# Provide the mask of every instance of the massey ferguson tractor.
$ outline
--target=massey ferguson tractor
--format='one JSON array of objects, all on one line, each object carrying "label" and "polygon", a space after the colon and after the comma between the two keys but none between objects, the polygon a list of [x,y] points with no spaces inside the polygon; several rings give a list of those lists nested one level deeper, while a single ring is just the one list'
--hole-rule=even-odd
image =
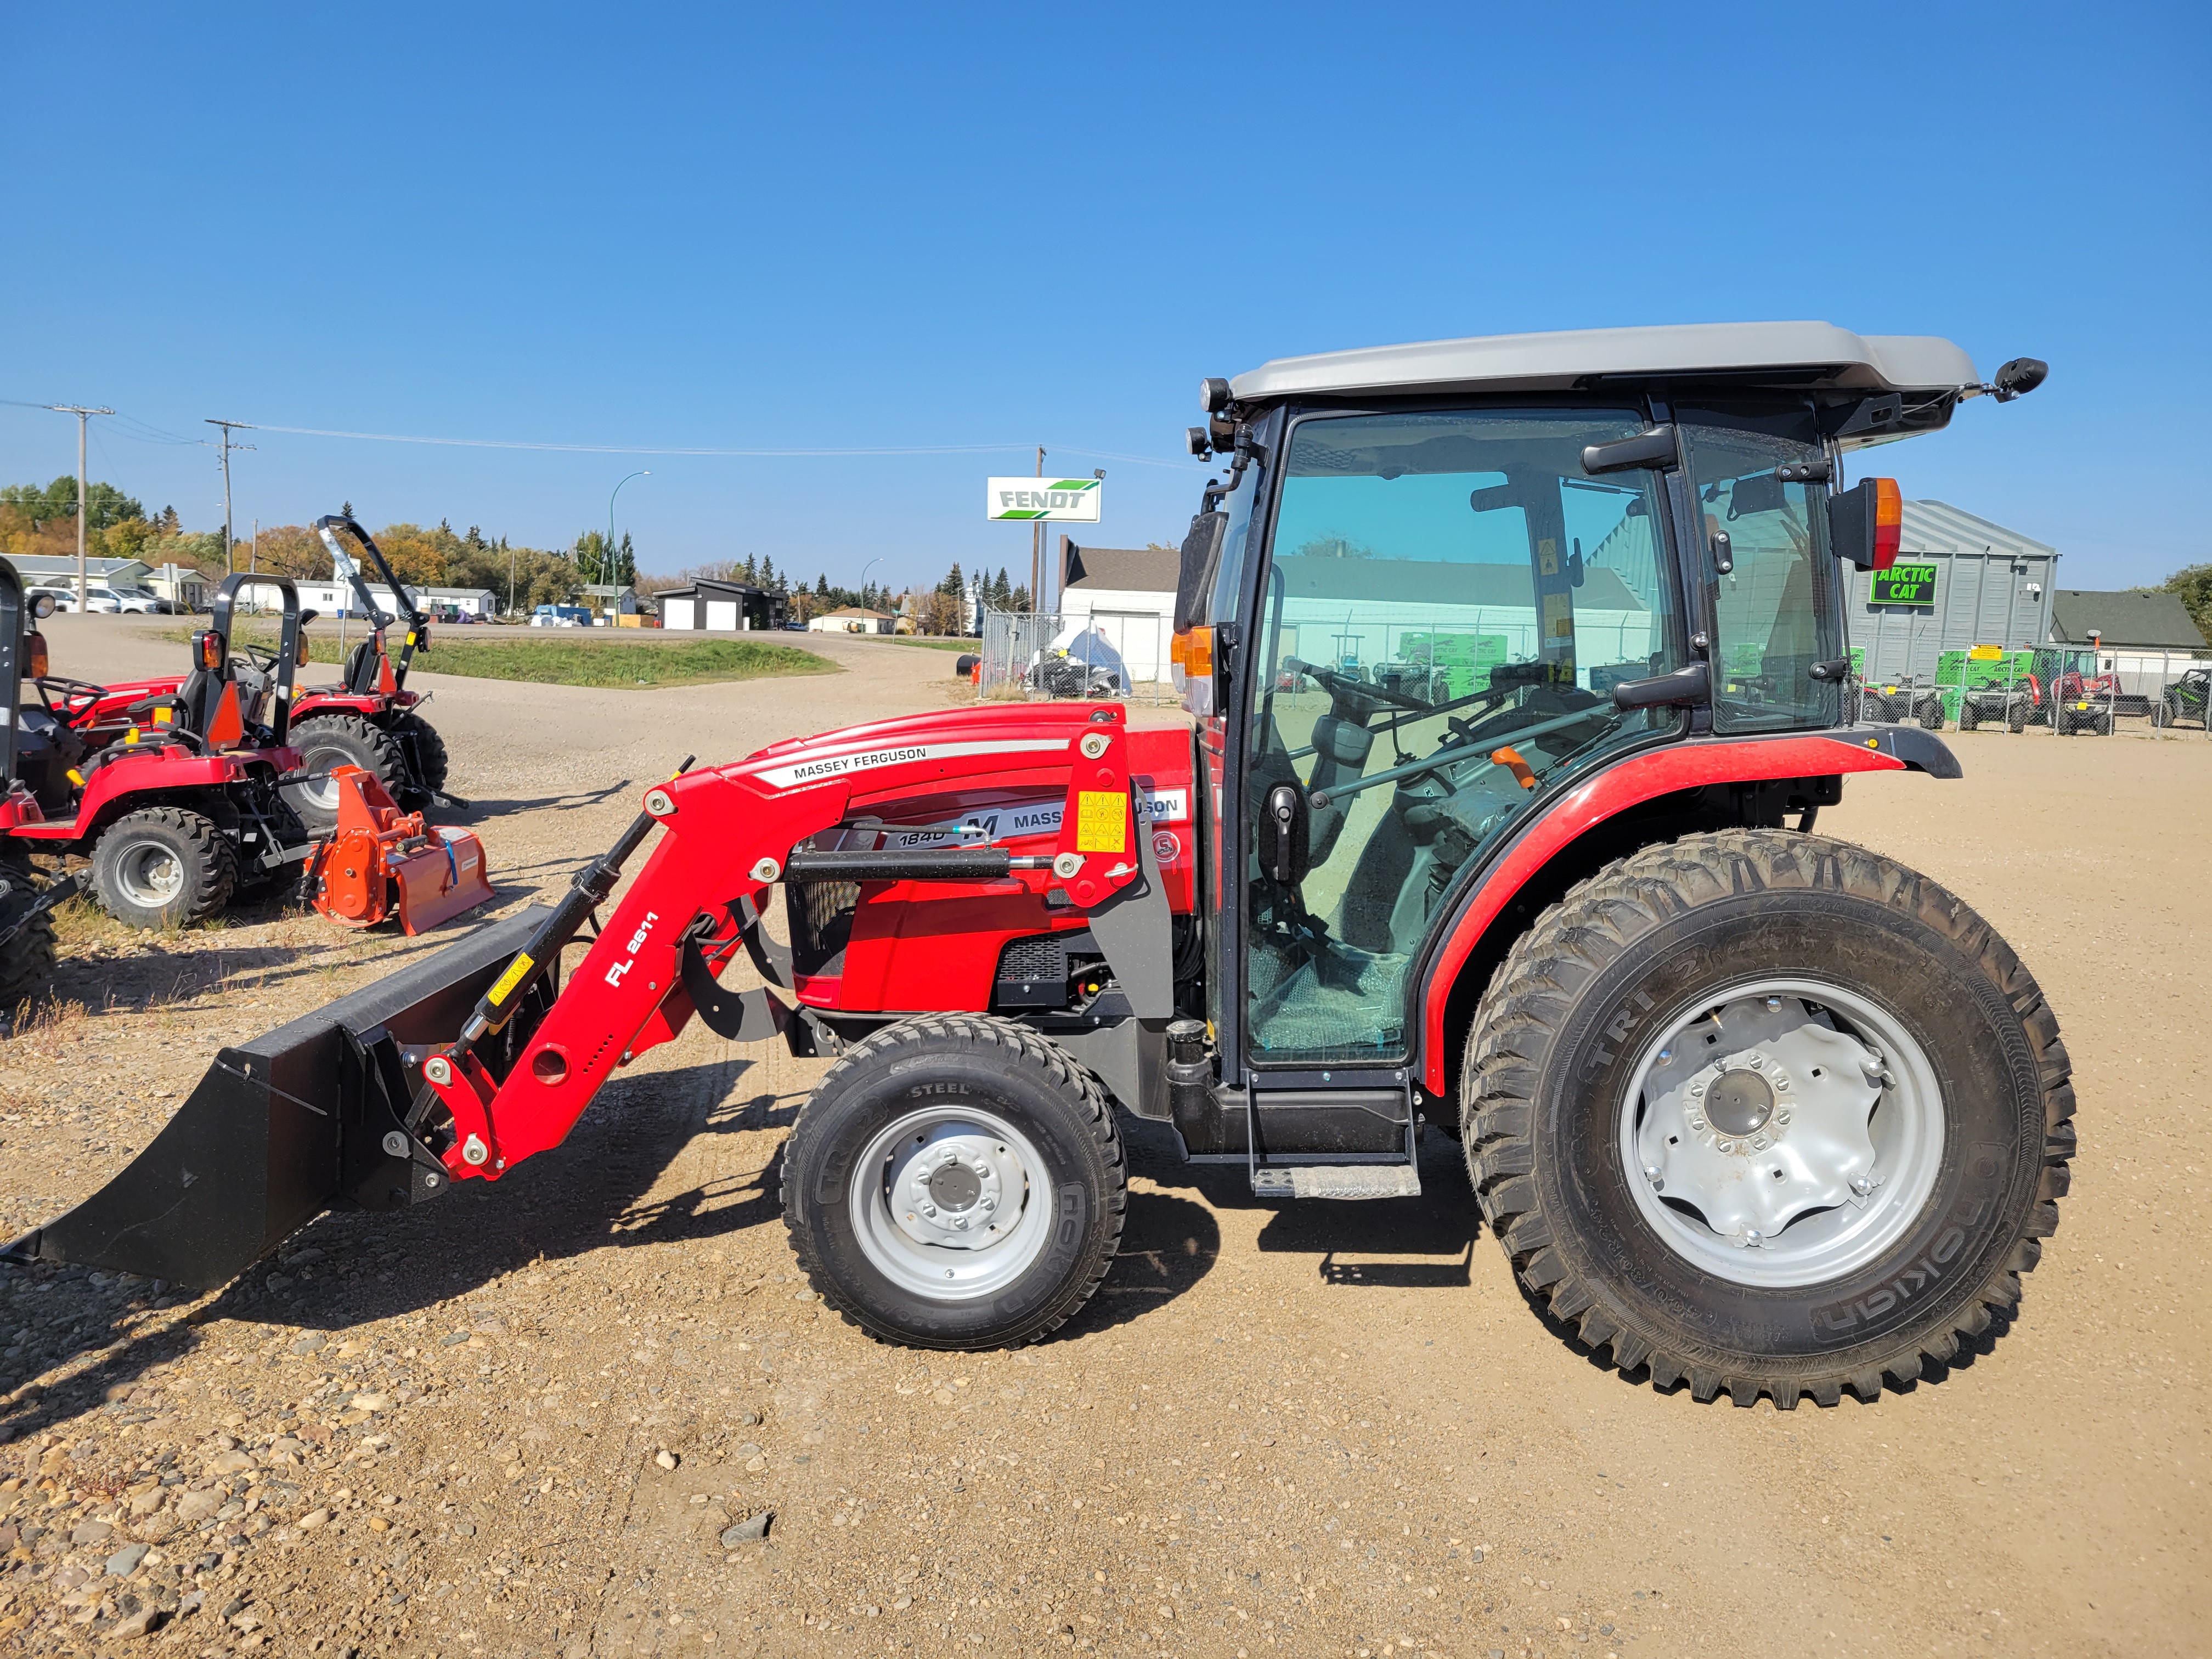
[{"label": "massey ferguson tractor", "polygon": [[[314,526],[369,617],[371,632],[347,653],[340,682],[302,688],[290,704],[290,741],[301,756],[301,780],[284,786],[285,800],[311,834],[328,836],[338,823],[342,791],[331,776],[337,767],[355,766],[371,774],[396,804],[411,811],[428,806],[465,805],[444,793],[449,762],[443,739],[419,712],[421,696],[404,688],[414,653],[429,648],[430,622],[367,531],[346,514],[316,520]],[[104,687],[77,685],[58,710],[85,741],[96,748],[131,726],[132,706],[180,690],[182,676]],[[336,533],[341,528],[352,535],[402,611],[397,616],[382,611],[357,562],[346,553]],[[386,646],[386,630],[404,623],[404,639],[396,660]]]},{"label": "massey ferguson tractor", "polygon": [[[1899,545],[1895,484],[1843,476],[1861,446],[1943,428],[1963,400],[2031,391],[2045,365],[2016,359],[1986,383],[1951,343],[1787,322],[1476,338],[1286,359],[1206,386],[1193,451],[1224,461],[1183,544],[1175,630],[1189,727],[1136,731],[1113,702],[973,707],[842,730],[673,775],[557,904],[508,918],[219,1059],[172,1125],[106,1188],[13,1249],[205,1286],[226,1280],[327,1205],[403,1209],[556,1147],[611,1074],[698,1017],[715,1034],[835,1057],[790,1130],[780,1182],[790,1237],[822,1297],[880,1340],[960,1350],[1036,1341],[1082,1309],[1113,1264],[1126,1206],[1121,1113],[1165,1126],[1192,1162],[1242,1169],[1258,1201],[1385,1200],[1341,1218],[1346,1247],[1388,1237],[1430,1127],[1462,1141],[1474,1200],[1527,1289],[1626,1374],[1788,1408],[1916,1377],[2014,1306],[2068,1187],[2075,1103],[2054,1013],[2014,952],[1958,897],[1895,861],[1814,832],[1854,774],[1960,775],[1942,740],[1915,726],[1845,724],[1844,563],[1879,569]],[[1469,665],[1419,696],[1329,665],[1410,659]],[[763,983],[740,992],[720,981],[740,953]],[[785,938],[763,926],[780,888]]]}]

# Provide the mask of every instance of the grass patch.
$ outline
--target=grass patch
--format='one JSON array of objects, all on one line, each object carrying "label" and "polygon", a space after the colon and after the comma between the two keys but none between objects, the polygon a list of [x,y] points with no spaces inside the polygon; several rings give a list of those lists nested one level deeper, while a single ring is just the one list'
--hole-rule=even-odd
[{"label": "grass patch", "polygon": [[[837,665],[803,648],[744,640],[634,637],[604,638],[579,630],[485,630],[487,638],[466,628],[437,629],[431,651],[416,653],[412,667],[426,673],[608,689],[647,689],[842,672]],[[313,680],[337,659],[336,630],[317,627],[309,631],[314,660],[304,679]],[[277,636],[274,626],[256,622],[235,629],[233,641],[273,646]],[[349,645],[362,635],[356,629],[349,633]]]},{"label": "grass patch", "polygon": [[906,635],[853,635],[872,641],[952,653],[973,652],[981,653],[981,641],[974,639],[945,638]]},{"label": "grass patch", "polygon": [[438,635],[432,653],[416,658],[415,665],[428,672],[535,683],[622,689],[664,687],[842,672],[836,665],[805,649],[738,640],[696,640],[645,641],[583,640],[574,638],[474,640],[459,644],[447,631]]}]

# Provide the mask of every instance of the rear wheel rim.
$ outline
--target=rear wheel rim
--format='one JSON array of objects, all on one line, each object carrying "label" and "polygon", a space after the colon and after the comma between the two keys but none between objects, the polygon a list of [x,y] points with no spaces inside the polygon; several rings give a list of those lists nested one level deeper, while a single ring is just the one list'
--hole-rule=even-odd
[{"label": "rear wheel rim", "polygon": [[335,812],[338,801],[338,785],[327,774],[332,767],[356,763],[353,756],[344,750],[332,748],[310,749],[303,756],[302,770],[324,774],[298,786],[301,802],[318,811]]},{"label": "rear wheel rim", "polygon": [[162,842],[149,841],[131,843],[121,851],[116,861],[116,884],[123,896],[134,906],[150,910],[166,909],[184,892],[186,878],[183,862],[173,848]]},{"label": "rear wheel rim", "polygon": [[851,1218],[861,1251],[870,1264],[903,1292],[933,1302],[963,1303],[1000,1295],[1018,1280],[1042,1254],[1051,1235],[1050,1184],[1045,1164],[1032,1141],[996,1114],[964,1103],[947,1104],[905,1115],[876,1133],[857,1162],[850,1201]]},{"label": "rear wheel rim", "polygon": [[1779,1289],[1828,1282],[1863,1267],[1893,1248],[1924,1212],[1942,1162],[1945,1123],[1939,1084],[1926,1055],[1894,1015],[1856,992],[1817,978],[1760,979],[1698,1003],[1647,1043],[1620,1112],[1618,1145],[1638,1213],[1672,1254],[1717,1277],[1749,1287]]}]

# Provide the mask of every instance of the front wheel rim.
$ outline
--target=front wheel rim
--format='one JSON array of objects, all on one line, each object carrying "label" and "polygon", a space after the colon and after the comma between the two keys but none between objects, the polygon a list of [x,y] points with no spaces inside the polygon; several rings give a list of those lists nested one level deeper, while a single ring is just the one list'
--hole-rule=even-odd
[{"label": "front wheel rim", "polygon": [[1000,1115],[967,1103],[951,1103],[905,1115],[876,1133],[855,1164],[849,1212],[860,1250],[870,1264],[903,1292],[936,1303],[965,1303],[1000,1295],[1020,1279],[1042,1255],[1051,1234],[1051,1187],[1045,1164],[1033,1143]]},{"label": "front wheel rim", "polygon": [[143,909],[160,910],[168,908],[185,890],[184,865],[173,849],[159,842],[143,842],[125,847],[117,859],[117,884],[126,901]]},{"label": "front wheel rim", "polygon": [[1698,1001],[1647,1043],[1620,1110],[1618,1146],[1638,1212],[1674,1255],[1736,1285],[1777,1289],[1828,1282],[1865,1267],[1893,1248],[1924,1212],[1943,1159],[1944,1120],[1940,1086],[1925,1054],[1894,1015],[1863,995],[1821,979],[1760,979]]}]

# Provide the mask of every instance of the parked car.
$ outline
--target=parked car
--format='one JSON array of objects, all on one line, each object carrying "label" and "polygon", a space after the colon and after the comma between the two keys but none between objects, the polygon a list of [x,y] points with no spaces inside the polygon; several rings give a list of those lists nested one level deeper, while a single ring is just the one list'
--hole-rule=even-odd
[{"label": "parked car", "polygon": [[530,625],[535,627],[590,627],[592,622],[592,613],[584,606],[543,605],[537,607],[531,619]]}]

